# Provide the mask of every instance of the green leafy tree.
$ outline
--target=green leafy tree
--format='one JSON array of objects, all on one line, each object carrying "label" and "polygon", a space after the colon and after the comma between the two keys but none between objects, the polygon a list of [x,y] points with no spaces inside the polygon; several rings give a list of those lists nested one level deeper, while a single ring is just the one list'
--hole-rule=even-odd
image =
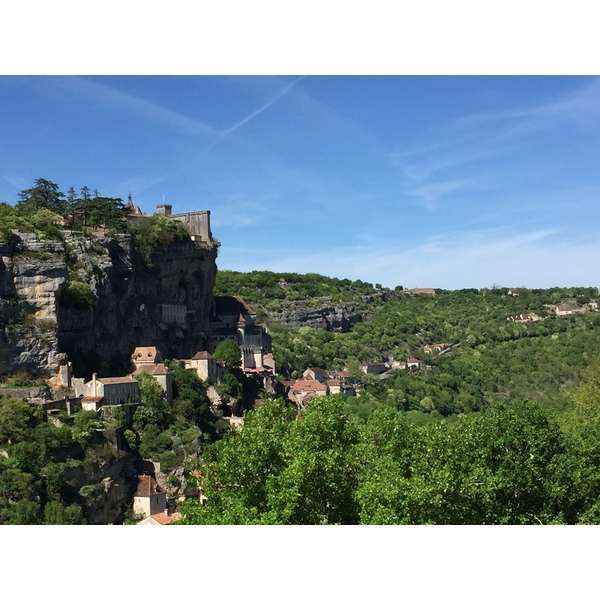
[{"label": "green leafy tree", "polygon": [[219,359],[224,361],[227,368],[231,370],[241,368],[241,352],[237,343],[230,338],[219,343],[214,352],[213,353],[214,358]]},{"label": "green leafy tree", "polygon": [[33,411],[25,400],[5,396],[0,398],[0,444],[6,444],[17,443],[25,439],[34,420],[34,416]]},{"label": "green leafy tree", "polygon": [[148,372],[142,372],[135,376],[139,383],[141,405],[137,407],[134,416],[134,424],[138,430],[143,430],[147,425],[151,424],[159,428],[161,431],[167,428],[173,421],[173,416],[169,405],[166,399],[164,390]]},{"label": "green leafy tree", "polygon": [[67,204],[64,194],[59,191],[58,185],[48,180],[41,178],[37,178],[34,183],[34,187],[29,189],[23,190],[19,193],[19,199],[17,207],[25,211],[32,211],[42,209],[46,209],[54,213],[61,215],[65,214]]},{"label": "green leafy tree", "polygon": [[59,502],[53,500],[47,503],[44,507],[44,524],[51,525],[78,525],[87,524],[83,516],[81,507],[75,504],[65,507]]},{"label": "green leafy tree", "polygon": [[246,413],[243,427],[209,447],[206,466],[202,468],[198,482],[208,499],[203,507],[196,501],[187,501],[183,509],[185,523],[244,523],[295,524],[358,523],[358,506],[353,497],[353,489],[356,484],[356,467],[353,457],[353,449],[358,440],[358,430],[348,415],[341,397],[329,397],[312,399],[302,419],[295,419],[293,411],[279,401],[269,401],[256,410]]},{"label": "green leafy tree", "polygon": [[0,510],[0,522],[6,525],[37,525],[42,524],[42,514],[41,505],[37,502],[26,499],[21,499],[9,508]]}]

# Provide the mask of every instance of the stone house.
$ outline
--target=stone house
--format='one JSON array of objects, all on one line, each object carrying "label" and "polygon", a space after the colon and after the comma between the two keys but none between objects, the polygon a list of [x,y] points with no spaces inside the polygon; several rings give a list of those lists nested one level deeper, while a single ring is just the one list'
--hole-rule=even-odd
[{"label": "stone house", "polygon": [[388,366],[383,362],[372,362],[368,363],[364,362],[360,364],[362,371],[366,374],[380,374],[386,371]]},{"label": "stone house", "polygon": [[136,491],[134,495],[133,509],[134,513],[145,518],[158,513],[164,513],[168,507],[166,496],[166,492],[162,489],[151,475],[140,475],[138,478],[138,483]]},{"label": "stone house", "polygon": [[566,304],[563,304],[561,305],[556,306],[555,313],[558,316],[565,316],[570,315],[577,311],[571,306]]},{"label": "stone house", "polygon": [[323,383],[330,378],[328,374],[324,369],[313,367],[308,367],[303,373],[302,378],[306,380],[315,380]]},{"label": "stone house", "polygon": [[302,409],[307,401],[316,396],[324,396],[328,395],[328,389],[326,385],[316,380],[307,380],[301,379],[294,382],[289,391],[288,398],[299,407]]},{"label": "stone house", "polygon": [[134,404],[139,401],[139,384],[131,375],[124,377],[110,377],[98,379],[95,373],[90,381],[82,384],[83,379],[79,381],[75,391],[78,396],[83,396],[82,401],[82,410],[97,410],[102,406],[114,406]]},{"label": "stone house", "polygon": [[226,371],[226,368],[223,362],[214,358],[209,352],[203,351],[197,353],[190,359],[183,360],[184,368],[195,370],[198,376],[202,381],[214,384],[221,381]]}]

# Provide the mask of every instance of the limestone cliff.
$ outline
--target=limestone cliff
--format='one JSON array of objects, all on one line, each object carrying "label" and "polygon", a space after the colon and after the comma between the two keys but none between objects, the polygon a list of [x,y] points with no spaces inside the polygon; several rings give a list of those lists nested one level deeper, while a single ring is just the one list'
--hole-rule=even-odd
[{"label": "limestone cliff", "polygon": [[136,346],[156,345],[165,357],[188,357],[203,346],[204,322],[209,310],[216,273],[216,247],[201,246],[190,240],[176,240],[167,245],[156,247],[152,257],[152,267],[148,268],[128,235],[107,238],[66,233],[61,241],[40,240],[33,234],[18,233],[12,236],[8,243],[0,246],[0,374],[24,370],[46,376],[55,375],[58,355],[66,352],[77,371],[101,363],[107,371],[115,373],[126,368],[131,353]]}]

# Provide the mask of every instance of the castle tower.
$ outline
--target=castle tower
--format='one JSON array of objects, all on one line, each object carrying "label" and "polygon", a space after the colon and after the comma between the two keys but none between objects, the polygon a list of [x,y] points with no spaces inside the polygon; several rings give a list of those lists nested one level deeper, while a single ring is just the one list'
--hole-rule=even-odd
[{"label": "castle tower", "polygon": [[157,213],[158,214],[169,217],[172,213],[172,205],[167,204],[164,204],[160,205],[156,205]]}]

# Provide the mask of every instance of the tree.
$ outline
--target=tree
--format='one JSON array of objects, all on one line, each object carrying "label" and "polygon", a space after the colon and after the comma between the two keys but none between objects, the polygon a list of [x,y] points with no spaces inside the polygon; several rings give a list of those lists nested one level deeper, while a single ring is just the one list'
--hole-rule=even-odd
[{"label": "tree", "polygon": [[243,427],[207,448],[205,466],[201,468],[198,483],[208,499],[203,507],[197,501],[186,501],[182,510],[185,523],[226,524],[289,524],[358,523],[358,506],[353,497],[357,474],[353,451],[358,439],[357,425],[349,418],[342,396],[313,399],[301,419],[295,419],[293,410],[280,401],[269,401],[256,410],[246,413]]},{"label": "tree", "polygon": [[219,343],[214,352],[213,353],[214,358],[219,359],[224,361],[227,368],[230,369],[239,369],[241,366],[241,352],[237,343],[230,338]]},{"label": "tree", "polygon": [[134,423],[138,429],[143,430],[147,425],[151,424],[157,427],[162,431],[173,421],[172,414],[163,389],[149,373],[145,372],[141,372],[135,376],[139,383],[141,405],[137,407],[134,416]]},{"label": "tree", "polygon": [[25,400],[15,398],[7,396],[0,398],[0,444],[6,444],[17,443],[24,440],[33,421],[33,411]]},{"label": "tree", "polygon": [[81,507],[75,504],[65,507],[59,502],[53,500],[47,503],[44,508],[44,524],[51,525],[77,525],[86,524],[85,520],[83,516]]},{"label": "tree", "polygon": [[19,199],[17,206],[25,211],[32,211],[44,208],[60,215],[65,215],[67,205],[64,194],[59,191],[58,185],[48,180],[41,178],[37,178],[34,183],[34,187],[29,189],[23,190],[19,193]]}]

